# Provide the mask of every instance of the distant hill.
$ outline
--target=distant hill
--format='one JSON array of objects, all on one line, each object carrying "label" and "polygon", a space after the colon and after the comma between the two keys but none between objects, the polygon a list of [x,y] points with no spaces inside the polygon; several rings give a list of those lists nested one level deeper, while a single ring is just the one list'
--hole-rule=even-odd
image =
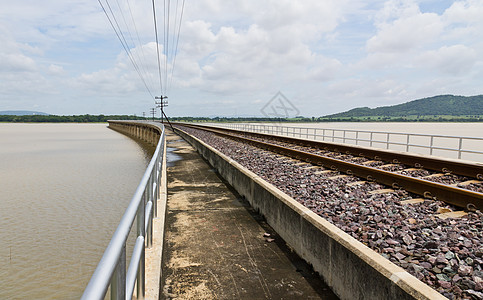
[{"label": "distant hill", "polygon": [[41,112],[33,111],[25,111],[21,110],[23,111],[0,111],[0,115],[13,115],[17,116],[32,115],[49,115],[49,114]]},{"label": "distant hill", "polygon": [[429,97],[397,105],[373,108],[365,107],[356,108],[345,112],[324,116],[324,118],[340,118],[363,117],[397,117],[418,116],[441,115],[461,116],[476,115],[483,115],[483,95],[473,96],[468,97],[464,96],[444,95]]}]

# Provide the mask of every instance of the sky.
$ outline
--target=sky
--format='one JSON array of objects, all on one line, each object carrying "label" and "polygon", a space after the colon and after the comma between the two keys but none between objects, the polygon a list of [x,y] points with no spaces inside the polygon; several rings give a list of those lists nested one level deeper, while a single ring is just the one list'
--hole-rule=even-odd
[{"label": "sky", "polygon": [[[167,0],[155,2],[158,36],[157,45],[154,26],[152,1],[142,0],[68,0],[20,1],[0,0],[0,110],[31,110],[60,115],[105,114],[149,115],[155,104],[154,97],[167,96],[168,105],[165,109],[168,116],[270,116],[299,115],[317,117],[364,106],[373,107],[392,105],[441,94],[449,94],[469,96],[483,94],[483,0],[444,1],[440,0],[369,0],[236,0]],[[126,42],[125,50],[102,8],[107,12],[111,10]]]}]

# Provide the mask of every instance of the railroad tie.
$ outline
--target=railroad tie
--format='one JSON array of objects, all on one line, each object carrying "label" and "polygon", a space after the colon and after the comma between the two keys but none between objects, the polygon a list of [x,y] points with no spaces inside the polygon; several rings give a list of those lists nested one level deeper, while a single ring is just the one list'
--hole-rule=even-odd
[{"label": "railroad tie", "polygon": [[341,174],[343,175],[338,175],[326,178],[329,179],[333,180],[335,179],[344,178],[349,176],[350,175]]},{"label": "railroad tie", "polygon": [[397,166],[397,164],[391,164],[393,163],[389,164],[385,164],[379,167],[382,168],[386,168],[390,167]]},{"label": "railroad tie", "polygon": [[318,171],[314,173],[317,175],[326,174],[335,172],[337,171],[329,170],[324,170],[322,171]]},{"label": "railroad tie", "polygon": [[455,184],[456,185],[462,186],[466,186],[472,184],[479,184],[483,183],[483,181],[475,180],[470,180],[468,181],[467,181]]},{"label": "railroad tie", "polygon": [[391,193],[395,191],[392,189],[381,189],[377,190],[369,191],[368,194],[371,195],[382,194]]},{"label": "railroad tie", "polygon": [[421,203],[425,201],[425,199],[419,198],[415,198],[417,199],[413,199],[405,200],[401,201],[400,204],[405,205],[412,204],[416,204]]},{"label": "railroad tie", "polygon": [[468,214],[467,213],[463,211],[453,211],[444,213],[438,214],[435,215],[435,216],[441,219],[454,218],[459,218],[464,216]]},{"label": "railroad tie", "polygon": [[441,173],[435,173],[437,174],[435,174],[428,175],[420,178],[424,179],[427,179],[440,177],[446,175]]}]

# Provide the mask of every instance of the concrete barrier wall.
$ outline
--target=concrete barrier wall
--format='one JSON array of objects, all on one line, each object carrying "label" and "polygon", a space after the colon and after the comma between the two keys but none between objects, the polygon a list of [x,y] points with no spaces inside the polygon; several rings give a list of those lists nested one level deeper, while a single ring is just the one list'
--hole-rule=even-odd
[{"label": "concrete barrier wall", "polygon": [[159,125],[146,122],[130,121],[114,121],[108,120],[109,125],[108,127],[112,129],[139,139],[149,143],[156,147],[159,140],[161,133],[161,129]]},{"label": "concrete barrier wall", "polygon": [[241,195],[247,199],[253,208],[266,218],[268,223],[294,250],[298,255],[311,264],[314,268],[341,299],[446,299],[446,298],[402,269],[347,234],[279,190],[233,160],[210,146],[180,130],[175,130],[193,146],[237,191]]}]

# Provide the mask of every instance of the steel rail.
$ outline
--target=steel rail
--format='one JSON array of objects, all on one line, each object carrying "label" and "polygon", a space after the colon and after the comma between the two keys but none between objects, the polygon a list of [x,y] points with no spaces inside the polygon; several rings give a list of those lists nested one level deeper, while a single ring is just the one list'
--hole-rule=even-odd
[{"label": "steel rail", "polygon": [[[239,136],[224,132],[218,129],[205,128],[204,126],[200,129],[212,132],[219,135],[249,143],[261,148],[313,164],[319,165],[351,175],[380,183],[395,188],[401,188],[413,193],[435,200],[440,200],[459,207],[468,208],[476,208],[483,211],[483,193],[480,193],[456,187],[433,182],[426,180],[390,172],[362,165],[352,163],[307,152],[293,149],[274,144]],[[195,128],[201,128],[196,126],[189,126]]]},{"label": "steel rail", "polygon": [[238,130],[204,125],[200,126],[184,123],[177,123],[184,126],[191,126],[195,128],[208,128],[216,130],[222,130],[242,134],[246,134],[262,138],[268,138],[301,146],[309,147],[348,154],[352,155],[365,157],[365,158],[403,164],[413,167],[427,169],[445,173],[449,173],[475,178],[479,180],[483,180],[483,164],[479,163],[472,163],[464,161],[437,158],[437,157],[415,155],[408,153],[395,152],[349,145],[309,140],[291,137],[278,136],[261,133],[249,132]]}]

